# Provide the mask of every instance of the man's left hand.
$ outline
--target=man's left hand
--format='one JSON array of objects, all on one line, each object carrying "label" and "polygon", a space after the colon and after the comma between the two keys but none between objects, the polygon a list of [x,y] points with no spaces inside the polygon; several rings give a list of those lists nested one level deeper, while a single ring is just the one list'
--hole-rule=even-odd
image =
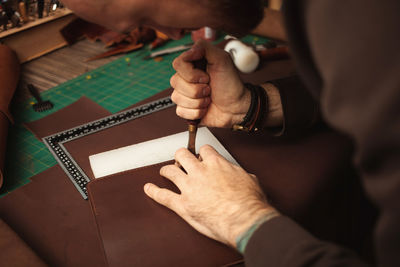
[{"label": "man's left hand", "polygon": [[255,176],[248,173],[240,167],[229,162],[210,146],[201,146],[200,153],[201,161],[187,150],[183,148],[177,151],[175,155],[176,161],[180,163],[187,173],[176,165],[168,165],[161,168],[160,174],[173,182],[179,189],[181,193],[177,194],[171,191],[149,183],[144,186],[145,193],[159,203],[171,209],[202,234],[236,248],[236,238],[252,226],[257,220],[270,213],[276,211],[267,202],[266,198],[261,189]]}]

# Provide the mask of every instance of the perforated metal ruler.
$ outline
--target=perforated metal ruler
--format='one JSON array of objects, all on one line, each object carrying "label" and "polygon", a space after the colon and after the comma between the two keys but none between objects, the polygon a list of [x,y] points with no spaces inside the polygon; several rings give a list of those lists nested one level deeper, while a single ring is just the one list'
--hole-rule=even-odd
[{"label": "perforated metal ruler", "polygon": [[70,141],[98,132],[114,126],[122,124],[135,119],[139,118],[175,105],[171,100],[169,96],[140,106],[117,113],[101,119],[97,120],[69,129],[43,138],[43,141],[77,189],[84,199],[88,198],[86,186],[90,179],[75,161],[65,147],[64,144]]}]

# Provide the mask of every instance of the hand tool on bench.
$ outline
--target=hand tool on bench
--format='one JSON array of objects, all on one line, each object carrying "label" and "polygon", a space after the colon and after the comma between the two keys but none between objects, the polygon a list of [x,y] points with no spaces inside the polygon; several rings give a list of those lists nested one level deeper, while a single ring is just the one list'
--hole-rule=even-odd
[{"label": "hand tool on bench", "polygon": [[33,97],[37,100],[38,103],[34,104],[33,107],[36,112],[40,112],[52,109],[54,105],[53,104],[53,103],[47,100],[45,101],[43,101],[41,97],[37,88],[31,84],[28,84],[28,88]]},{"label": "hand tool on bench", "polygon": [[179,52],[190,49],[192,47],[193,43],[188,43],[190,44],[180,45],[175,47],[169,48],[168,48],[154,52],[153,52],[149,55],[143,58],[145,59],[149,59],[154,58],[165,55],[173,53]]}]

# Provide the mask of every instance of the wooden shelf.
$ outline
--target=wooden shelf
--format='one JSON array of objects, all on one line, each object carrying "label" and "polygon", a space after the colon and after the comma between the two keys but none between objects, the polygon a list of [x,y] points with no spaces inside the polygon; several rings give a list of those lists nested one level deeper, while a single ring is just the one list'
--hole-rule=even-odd
[{"label": "wooden shelf", "polygon": [[33,21],[31,21],[25,24],[20,27],[13,28],[2,32],[0,32],[0,40],[6,37],[29,29],[51,21],[66,16],[73,13],[72,12],[71,10],[65,8],[65,9],[58,10],[54,13],[49,16]]},{"label": "wooden shelf", "polygon": [[68,45],[60,33],[60,31],[63,27],[76,18],[76,17],[68,8],[57,12],[47,17],[30,22],[18,28],[14,28],[0,33],[0,42],[10,47],[16,52],[21,63],[29,61],[66,45]]}]

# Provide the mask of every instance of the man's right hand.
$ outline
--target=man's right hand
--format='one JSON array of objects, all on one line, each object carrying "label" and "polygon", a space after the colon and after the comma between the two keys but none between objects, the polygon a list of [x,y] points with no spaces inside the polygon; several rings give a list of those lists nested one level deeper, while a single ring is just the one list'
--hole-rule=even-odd
[{"label": "man's right hand", "polygon": [[[177,73],[170,80],[171,85],[174,89],[171,98],[177,105],[176,111],[177,115],[183,118],[192,120],[201,118],[201,124],[212,127],[223,127],[230,128],[233,124],[240,123],[248,110],[250,105],[250,92],[244,86],[238,74],[228,53],[221,49],[205,41],[199,41],[194,45],[192,49],[182,54],[174,60],[173,66]],[[194,68],[193,62],[202,58],[206,59],[208,63],[206,72]]]}]

